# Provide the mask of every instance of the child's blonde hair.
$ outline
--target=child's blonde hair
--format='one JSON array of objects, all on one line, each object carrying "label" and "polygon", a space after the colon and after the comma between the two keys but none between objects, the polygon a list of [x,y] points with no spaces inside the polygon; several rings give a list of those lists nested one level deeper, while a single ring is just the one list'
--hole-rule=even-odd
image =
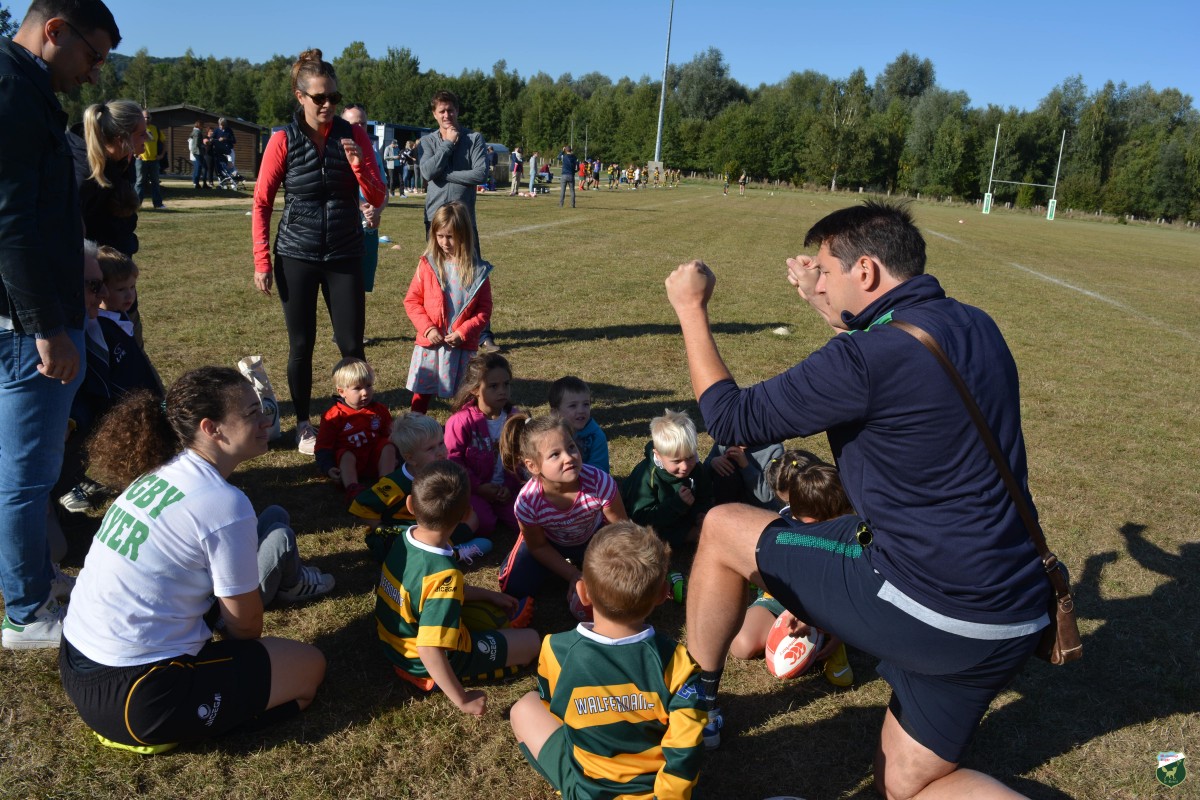
[{"label": "child's blonde hair", "polygon": [[[455,201],[441,206],[434,214],[430,221],[429,236],[425,253],[441,283],[445,284],[445,263],[454,263],[458,270],[460,282],[463,287],[470,287],[474,281],[476,264],[476,248],[474,234],[469,212],[462,203]],[[453,232],[455,243],[455,253],[449,258],[443,254],[436,240],[437,233],[447,227]]]},{"label": "child's blonde hair", "polygon": [[445,531],[453,529],[468,513],[470,497],[470,485],[467,473],[461,465],[447,460],[433,462],[421,468],[413,478],[411,495],[414,515],[419,525],[434,531]]},{"label": "child's blonde hair", "polygon": [[336,388],[347,388],[363,384],[368,381],[374,382],[374,372],[368,363],[361,359],[354,357],[346,357],[337,362],[332,371],[333,380]]},{"label": "child's blonde hair", "polygon": [[441,441],[443,437],[442,426],[434,419],[426,415],[417,413],[405,413],[394,422],[390,439],[401,455],[405,457],[414,452],[424,443],[431,440]]},{"label": "child's blonde hair", "polygon": [[592,537],[586,549],[582,572],[589,596],[595,608],[606,618],[623,623],[635,623],[644,620],[663,598],[669,565],[670,547],[650,529],[628,520],[623,520],[600,528]]},{"label": "child's blonde hair", "polygon": [[532,419],[524,412],[515,412],[507,420],[502,430],[499,446],[502,463],[505,470],[515,475],[520,475],[520,468],[526,459],[540,466],[541,460],[540,443],[550,432],[561,431],[568,441],[573,440],[574,433],[569,424],[560,415],[553,413]]},{"label": "child's blonde hair", "polygon": [[103,245],[97,248],[95,256],[103,274],[103,279],[106,285],[111,285],[132,278],[136,279],[140,272],[131,257],[111,246]]},{"label": "child's blonde hair", "polygon": [[451,408],[455,413],[468,405],[477,403],[479,393],[488,373],[496,368],[503,368],[508,374],[511,381],[513,371],[507,359],[501,355],[494,353],[480,353],[470,360],[456,392],[451,401]]},{"label": "child's blonde hair", "polygon": [[654,449],[659,455],[669,458],[684,458],[696,455],[698,451],[696,426],[686,413],[671,410],[667,408],[662,416],[653,418],[650,423],[650,432]]},{"label": "child's blonde hair", "polygon": [[791,483],[789,493],[790,512],[793,518],[799,520],[804,517],[817,521],[830,520],[853,512],[836,467],[823,462],[817,462],[796,473]]}]

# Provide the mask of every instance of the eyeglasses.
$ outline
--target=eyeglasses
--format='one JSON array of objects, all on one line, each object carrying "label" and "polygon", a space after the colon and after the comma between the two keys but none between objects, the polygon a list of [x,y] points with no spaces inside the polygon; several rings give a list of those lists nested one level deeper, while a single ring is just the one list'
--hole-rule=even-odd
[{"label": "eyeglasses", "polygon": [[106,56],[101,54],[82,34],[72,23],[64,19],[63,22],[75,35],[79,39],[92,51],[92,63],[93,67],[102,65],[106,60]]},{"label": "eyeglasses", "polygon": [[95,295],[99,295],[103,293],[105,288],[105,283],[103,279],[92,279],[88,280],[85,280],[85,286],[89,292]]},{"label": "eyeglasses", "polygon": [[301,92],[306,96],[318,107],[323,106],[328,102],[335,106],[339,105],[342,100],[342,95],[340,92],[309,94],[306,92]]}]

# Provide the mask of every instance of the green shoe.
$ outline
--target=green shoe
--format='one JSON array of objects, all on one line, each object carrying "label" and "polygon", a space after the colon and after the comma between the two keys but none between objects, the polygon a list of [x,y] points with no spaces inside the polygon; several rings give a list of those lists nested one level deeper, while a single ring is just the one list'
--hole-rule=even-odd
[{"label": "green shoe", "polygon": [[177,747],[179,743],[172,743],[156,745],[129,745],[116,742],[108,739],[97,733],[93,732],[96,737],[103,746],[135,753],[142,755],[153,755],[165,753]]}]

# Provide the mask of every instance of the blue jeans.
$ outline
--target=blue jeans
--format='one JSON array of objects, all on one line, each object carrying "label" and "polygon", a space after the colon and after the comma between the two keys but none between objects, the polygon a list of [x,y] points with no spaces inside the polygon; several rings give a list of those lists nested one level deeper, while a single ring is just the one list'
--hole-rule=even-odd
[{"label": "blue jeans", "polygon": [[205,159],[203,155],[198,155],[193,162],[193,169],[192,178],[194,185],[198,187],[203,180],[206,184],[209,180],[205,163]]},{"label": "blue jeans", "polygon": [[8,330],[0,331],[0,586],[9,619],[18,625],[32,622],[34,613],[49,597],[52,570],[47,539],[47,512],[51,491],[61,471],[70,405],[85,373],[83,330],[66,329],[82,360],[78,376],[69,385],[44,377],[35,369],[41,361],[33,336]]},{"label": "blue jeans", "polygon": [[293,586],[297,581],[301,565],[294,532],[290,526],[290,517],[287,511],[277,504],[265,509],[258,517],[258,565],[260,580],[260,591],[264,607],[272,601],[281,586]]},{"label": "blue jeans", "polygon": [[136,190],[139,200],[145,200],[146,186],[149,185],[154,208],[160,208],[163,204],[160,182],[160,170],[158,161],[144,161],[139,158],[135,158],[136,184]]}]

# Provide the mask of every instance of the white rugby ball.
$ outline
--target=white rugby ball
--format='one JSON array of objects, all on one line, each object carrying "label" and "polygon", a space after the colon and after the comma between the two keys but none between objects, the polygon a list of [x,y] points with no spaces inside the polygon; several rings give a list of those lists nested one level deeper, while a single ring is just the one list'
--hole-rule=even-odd
[{"label": "white rugby ball", "polygon": [[793,636],[789,633],[785,616],[780,615],[770,629],[765,645],[765,660],[767,669],[770,674],[781,679],[790,679],[802,675],[811,665],[817,652],[821,649],[824,637],[818,629],[810,626],[809,635],[802,637]]}]

